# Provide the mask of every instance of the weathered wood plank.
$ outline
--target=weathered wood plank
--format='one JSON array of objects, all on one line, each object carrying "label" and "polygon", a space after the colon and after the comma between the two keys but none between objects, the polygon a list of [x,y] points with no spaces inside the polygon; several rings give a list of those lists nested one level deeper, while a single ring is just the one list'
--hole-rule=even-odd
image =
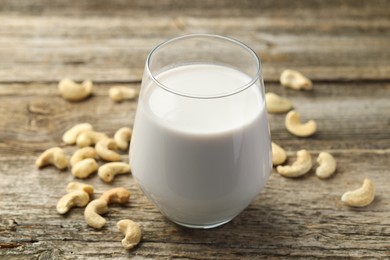
[{"label": "weathered wood plank", "polygon": [[[266,84],[266,90],[274,92],[291,99],[297,111],[301,113],[303,120],[313,119],[317,121],[318,131],[312,138],[297,138],[288,133],[284,125],[285,115],[269,115],[272,138],[288,150],[294,151],[304,147],[314,150],[329,149],[333,150],[358,149],[388,149],[390,145],[390,85],[385,83],[338,84],[323,83],[315,85],[313,91],[299,92],[287,89],[277,84]],[[46,149],[59,143],[65,130],[80,122],[90,122],[97,129],[111,135],[120,127],[126,125],[132,126],[137,103],[133,102],[113,103],[108,96],[108,88],[113,85],[99,84],[95,86],[94,96],[81,103],[71,103],[64,100],[58,95],[55,84],[33,83],[29,84],[0,84],[0,149],[0,155],[15,154],[26,155]],[[139,84],[131,84],[132,87],[139,88]]]},{"label": "weathered wood plank", "polygon": [[319,16],[331,17],[348,14],[356,17],[373,16],[371,17],[388,15],[388,11],[385,7],[389,4],[388,0],[359,1],[349,0],[308,1],[304,0],[291,1],[287,0],[281,0],[277,1],[269,0],[260,1],[252,0],[239,1],[229,0],[218,0],[214,1],[200,0],[196,1],[188,0],[161,0],[157,2],[138,0],[129,1],[113,0],[108,3],[103,0],[85,0],[70,4],[66,1],[62,0],[38,0],[34,1],[12,0],[3,0],[0,8],[0,12],[22,15],[30,14],[39,15],[85,16],[126,16],[139,14],[141,16],[153,14],[159,14],[174,15],[181,14],[185,15],[231,17],[245,15],[271,15],[278,16],[291,15],[304,17],[309,13],[315,12]]},{"label": "weathered wood plank", "polygon": [[[52,16],[46,14],[42,16],[13,16],[6,12],[0,12],[0,78],[1,82],[54,81],[68,75],[78,79],[91,78],[97,81],[140,81],[145,60],[148,53],[155,45],[170,37],[191,33],[217,33],[237,38],[254,48],[263,61],[263,69],[265,81],[276,81],[284,68],[291,67],[300,70],[315,80],[387,80],[390,74],[388,43],[390,33],[389,8],[379,8],[380,4],[362,9],[348,3],[346,8],[335,9],[331,4],[323,10],[316,9],[316,5],[310,7],[299,15],[293,13],[281,14],[271,7],[269,12],[262,11],[262,3],[255,7],[256,12],[250,15],[232,16],[224,16],[220,17],[206,13],[201,17],[190,14],[170,15],[162,16],[158,13],[145,16],[139,14],[115,17],[107,16]],[[62,5],[58,3],[47,7],[48,13]],[[164,1],[161,6],[169,6],[174,2]],[[5,4],[3,9],[12,8],[12,4]],[[248,8],[256,4],[248,0]],[[87,12],[86,6],[81,4],[81,10]],[[101,5],[91,6],[91,10]],[[139,4],[140,10],[146,7]]]},{"label": "weathered wood plank", "polygon": [[[154,258],[167,257],[187,257],[195,259],[211,259],[216,256],[231,259],[239,257],[250,258],[262,256],[275,257],[291,256],[300,257],[326,256],[331,257],[389,257],[390,249],[387,235],[390,230],[390,222],[387,217],[390,208],[387,177],[390,155],[388,151],[383,153],[366,152],[358,153],[335,153],[339,166],[336,175],[328,181],[318,180],[311,171],[306,177],[294,180],[281,177],[278,173],[273,173],[265,189],[251,205],[248,209],[230,223],[220,228],[206,231],[181,228],[162,217],[142,194],[131,176],[121,176],[114,181],[113,185],[104,184],[95,176],[84,181],[95,186],[97,196],[110,187],[123,185],[131,190],[133,194],[131,202],[124,207],[112,206],[107,216],[108,224],[103,230],[96,231],[88,227],[84,222],[81,209],[74,209],[64,217],[57,214],[55,210],[56,201],[64,194],[66,184],[73,179],[69,172],[60,172],[50,167],[40,171],[33,166],[35,156],[1,159],[0,168],[0,178],[7,181],[0,183],[1,212],[0,233],[0,243],[22,244],[14,248],[0,249],[0,256],[19,256],[24,254],[29,257],[41,254],[62,257],[92,257],[125,256],[126,252],[121,248],[120,241],[122,236],[116,229],[115,224],[120,218],[131,217],[142,225],[144,234],[143,241],[137,250],[128,254]],[[373,204],[364,209],[350,209],[340,203],[340,197],[344,191],[358,187],[365,176],[370,176],[376,184],[378,196]],[[315,156],[319,153],[311,153]]]}]

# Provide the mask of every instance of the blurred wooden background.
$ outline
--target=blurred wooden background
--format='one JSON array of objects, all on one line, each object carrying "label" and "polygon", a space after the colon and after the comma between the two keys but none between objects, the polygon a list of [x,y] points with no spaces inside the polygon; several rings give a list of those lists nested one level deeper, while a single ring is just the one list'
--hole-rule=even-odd
[{"label": "blurred wooden background", "polygon": [[[390,168],[390,0],[360,1],[347,0],[313,1],[234,0],[194,1],[165,0],[157,1],[113,1],[91,0],[78,1],[40,0],[33,1],[2,0],[0,4],[0,259],[27,259],[122,258],[135,257],[139,259],[187,258],[191,259],[330,258],[390,258],[390,205],[389,200]],[[157,44],[169,38],[190,33],[214,33],[233,37],[252,47],[261,58],[266,89],[290,98],[304,119],[316,119],[319,130],[314,137],[302,139],[291,136],[284,128],[284,115],[270,115],[271,138],[289,151],[290,162],[294,160],[295,151],[306,147],[315,158],[320,151],[331,151],[338,161],[338,172],[328,181],[318,180],[312,172],[297,180],[286,179],[274,172],[266,187],[249,208],[230,223],[214,230],[193,230],[180,227],[166,220],[144,197],[131,176],[119,176],[111,186],[127,186],[132,192],[131,202],[124,207],[113,206],[107,215],[108,223],[104,229],[97,231],[90,228],[84,222],[82,209],[74,209],[64,217],[55,212],[55,203],[65,192],[66,184],[74,179],[69,172],[60,172],[50,167],[41,171],[35,170],[34,161],[43,150],[60,144],[70,155],[75,148],[61,145],[61,136],[66,129],[79,122],[90,122],[99,130],[111,135],[121,126],[132,126],[137,101],[115,104],[107,96],[109,87],[118,83],[139,88],[147,53]],[[65,102],[57,93],[57,81],[68,76],[76,80],[91,79],[95,82],[94,96],[82,103]],[[365,175],[371,177],[377,186],[377,197],[372,205],[362,209],[351,209],[340,203],[340,197],[345,191],[359,187]],[[122,235],[116,230],[115,223],[122,218],[130,218],[140,223],[144,233],[143,240],[136,250],[127,252],[121,246]],[[284,68],[298,69],[314,81],[314,91],[298,92],[281,87],[277,81]],[[84,181],[95,186],[97,196],[110,187],[95,176]],[[123,161],[129,157],[123,153]]]}]

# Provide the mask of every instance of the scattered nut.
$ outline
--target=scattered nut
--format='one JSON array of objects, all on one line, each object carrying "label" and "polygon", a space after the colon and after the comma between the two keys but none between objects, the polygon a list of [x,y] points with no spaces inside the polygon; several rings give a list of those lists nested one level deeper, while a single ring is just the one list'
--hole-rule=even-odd
[{"label": "scattered nut", "polygon": [[92,88],[93,86],[92,81],[88,80],[85,81],[80,84],[78,84],[73,81],[69,79],[64,79],[59,82],[58,87],[60,93],[64,99],[71,101],[80,101],[86,99],[92,92]]},{"label": "scattered nut", "polygon": [[94,190],[93,186],[86,184],[78,182],[70,182],[67,186],[66,190],[67,190],[68,193],[75,191],[84,191],[91,195],[93,194]]},{"label": "scattered nut", "polygon": [[317,160],[318,164],[319,162],[319,168],[318,166],[316,170],[316,174],[319,178],[323,179],[328,178],[335,172],[336,168],[336,162],[333,156],[330,154],[326,152],[321,152],[318,157]]},{"label": "scattered nut", "polygon": [[289,132],[299,137],[306,137],[312,135],[316,132],[316,123],[313,119],[303,124],[301,124],[300,120],[300,116],[296,111],[292,110],[286,115],[285,124],[286,127]]},{"label": "scattered nut", "polygon": [[135,99],[138,95],[138,91],[132,88],[121,86],[114,86],[116,87],[111,87],[109,90],[109,95],[112,100],[116,102],[120,102],[124,100],[128,100]]},{"label": "scattered nut", "polygon": [[92,158],[97,159],[98,156],[96,150],[92,147],[87,147],[89,146],[82,148],[77,150],[72,156],[70,162],[71,165],[73,166],[77,163],[87,158]]},{"label": "scattered nut", "polygon": [[94,228],[99,229],[103,227],[107,221],[100,215],[108,212],[108,206],[105,200],[99,199],[97,199],[90,202],[85,209],[84,213],[84,217],[88,225]]},{"label": "scattered nut", "polygon": [[89,194],[86,192],[81,190],[77,190],[69,193],[65,195],[58,201],[56,209],[59,214],[64,214],[70,210],[70,208],[77,206],[78,207],[83,207],[87,205],[90,199]]},{"label": "scattered nut", "polygon": [[131,139],[132,133],[132,129],[131,129],[127,127],[121,127],[114,135],[114,139],[118,148],[122,150],[127,150],[129,143],[129,142]]},{"label": "scattered nut", "polygon": [[117,187],[119,188],[114,188],[107,191],[103,193],[100,199],[103,200],[108,204],[116,203],[120,204],[124,204],[128,202],[130,197],[130,192],[126,189],[122,187]]},{"label": "scattered nut", "polygon": [[75,164],[72,168],[72,175],[78,178],[86,178],[97,170],[99,166],[95,160],[96,159],[91,158],[87,158]]},{"label": "scattered nut", "polygon": [[270,113],[282,113],[287,112],[293,108],[293,105],[291,101],[286,98],[281,97],[278,95],[272,92],[269,92],[265,94],[266,104],[267,111]]},{"label": "scattered nut", "polygon": [[62,148],[57,147],[53,147],[43,152],[37,159],[35,163],[36,167],[41,168],[44,166],[49,165],[53,165],[57,168],[61,170],[65,169],[68,165],[68,161],[66,157],[65,153]]},{"label": "scattered nut", "polygon": [[274,166],[282,164],[287,159],[287,155],[284,149],[273,142],[272,143],[272,162]]},{"label": "scattered nut", "polygon": [[138,245],[141,239],[141,234],[142,236],[141,230],[138,224],[128,219],[124,219],[126,220],[121,220],[117,223],[117,227],[122,234],[126,236],[125,237],[122,241],[122,246],[126,249],[131,249],[137,245]]},{"label": "scattered nut", "polygon": [[126,163],[120,162],[110,162],[112,163],[107,163],[103,165],[99,168],[98,173],[99,176],[104,182],[108,183],[112,182],[115,176],[119,174],[131,173],[130,172],[130,165]]},{"label": "scattered nut", "polygon": [[108,137],[105,133],[93,131],[84,131],[78,136],[76,142],[79,148],[95,145],[98,141],[108,138]]},{"label": "scattered nut", "polygon": [[369,178],[365,178],[362,187],[353,191],[347,191],[347,192],[343,194],[341,199],[346,205],[354,207],[363,207],[367,206],[374,200],[375,196],[375,187],[373,183]]},{"label": "scattered nut", "polygon": [[62,138],[62,139],[66,144],[70,144],[71,145],[76,143],[77,138],[83,131],[92,130],[93,130],[93,128],[91,124],[87,123],[82,123],[74,126],[65,132]]},{"label": "scattered nut", "polygon": [[107,161],[119,161],[121,160],[121,156],[117,153],[112,150],[117,150],[117,146],[114,139],[108,138],[106,139],[104,139],[98,142],[95,147],[96,151],[100,158]]},{"label": "scattered nut", "polygon": [[311,169],[312,165],[312,160],[311,156],[309,152],[305,150],[301,150],[297,152],[297,160],[291,165],[281,166],[277,166],[276,171],[277,169],[277,172],[286,177],[297,177],[301,176],[305,174]]},{"label": "scattered nut", "polygon": [[295,90],[299,90],[303,89],[304,90],[308,90],[312,89],[312,81],[303,75],[299,72],[294,70],[284,70],[281,74],[280,78],[280,82],[283,86],[291,88]]}]

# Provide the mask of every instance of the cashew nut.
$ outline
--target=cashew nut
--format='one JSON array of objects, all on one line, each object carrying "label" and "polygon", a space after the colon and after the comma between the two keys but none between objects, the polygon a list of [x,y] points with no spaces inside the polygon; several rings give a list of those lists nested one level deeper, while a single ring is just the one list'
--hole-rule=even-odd
[{"label": "cashew nut", "polygon": [[78,178],[86,178],[98,169],[99,166],[95,160],[96,159],[91,158],[87,158],[75,164],[72,168],[72,175]]},{"label": "cashew nut", "polygon": [[277,165],[282,164],[287,159],[287,155],[284,149],[273,142],[272,143],[272,162],[274,166]]},{"label": "cashew nut", "polygon": [[94,145],[99,141],[105,139],[109,137],[104,133],[90,130],[89,131],[85,131],[80,134],[77,138],[76,142],[77,142],[78,147],[82,148],[83,147]]},{"label": "cashew nut", "polygon": [[349,191],[343,194],[341,199],[346,205],[354,207],[364,207],[368,205],[374,200],[375,196],[375,187],[373,183],[369,178],[365,178],[362,187],[353,191]]},{"label": "cashew nut", "polygon": [[287,69],[282,72],[280,78],[280,82],[283,86],[291,88],[295,90],[302,90],[300,89],[308,90],[312,89],[312,81],[299,72],[294,70],[291,70]]},{"label": "cashew nut", "polygon": [[59,214],[64,214],[69,211],[69,209],[76,206],[79,207],[83,207],[87,205],[90,199],[90,195],[93,194],[94,189],[93,186],[77,182],[70,182],[67,186],[66,190],[67,190],[68,194],[64,195],[58,202],[56,207]]},{"label": "cashew nut", "polygon": [[84,213],[84,217],[88,225],[94,228],[99,229],[103,227],[107,221],[100,215],[108,212],[108,206],[105,200],[99,199],[97,199],[90,202],[85,209]]},{"label": "cashew nut", "polygon": [[123,127],[116,131],[116,132],[114,135],[114,139],[118,148],[122,150],[127,150],[129,142],[131,139],[132,133],[132,129],[131,129],[127,127]]},{"label": "cashew nut", "polygon": [[112,150],[117,150],[117,146],[114,139],[108,138],[106,139],[104,139],[98,142],[95,147],[96,151],[100,158],[107,161],[119,161],[121,160],[121,156],[117,153]]},{"label": "cashew nut", "polygon": [[75,191],[83,191],[91,195],[93,194],[94,190],[93,186],[86,184],[78,182],[70,182],[67,186],[66,190],[67,190],[68,193]]},{"label": "cashew nut", "polygon": [[57,147],[53,147],[43,152],[37,159],[35,163],[36,167],[41,168],[44,166],[49,165],[53,165],[57,168],[61,170],[65,169],[68,165],[68,161],[66,157],[65,153],[62,148]]},{"label": "cashew nut", "polygon": [[80,84],[78,84],[73,81],[69,79],[64,79],[59,82],[58,87],[60,93],[64,99],[71,101],[80,101],[86,99],[92,92],[92,88],[93,86],[92,81],[88,80],[85,81]]},{"label": "cashew nut", "polygon": [[329,177],[335,172],[336,168],[336,162],[333,156],[330,154],[326,152],[321,152],[318,157],[317,160],[318,164],[319,162],[319,167],[317,167],[316,171],[316,175],[320,178],[324,179]]},{"label": "cashew nut", "polygon": [[65,132],[62,138],[63,141],[67,144],[75,144],[78,136],[84,131],[89,130],[93,130],[93,128],[91,124],[87,123],[82,123],[74,126]]},{"label": "cashew nut", "polygon": [[131,220],[127,219],[123,220],[121,220],[117,223],[117,227],[122,234],[126,236],[125,237],[122,241],[122,246],[126,249],[131,249],[136,246],[140,242],[142,234],[139,225]]},{"label": "cashew nut", "polygon": [[80,190],[76,190],[69,193],[65,195],[58,201],[56,209],[59,214],[64,214],[70,210],[70,208],[77,206],[78,207],[83,207],[87,205],[89,201],[90,198],[88,193],[84,191]]},{"label": "cashew nut", "polygon": [[100,215],[108,212],[108,205],[114,203],[123,204],[127,203],[130,197],[130,192],[124,188],[120,187],[116,188],[104,192],[100,198],[92,201],[88,204],[84,212],[84,216],[87,223],[90,226],[98,229],[103,227],[107,221]]},{"label": "cashew nut", "polygon": [[108,183],[112,182],[115,176],[119,174],[131,173],[130,172],[130,165],[126,163],[120,162],[110,162],[112,163],[107,163],[103,165],[99,168],[98,173],[99,176],[104,182]]},{"label": "cashew nut", "polygon": [[277,166],[276,171],[277,169],[277,172],[286,177],[297,177],[301,176],[305,174],[311,169],[312,165],[312,160],[311,156],[309,152],[305,150],[301,150],[297,152],[297,160],[291,165],[281,166]]},{"label": "cashew nut", "polygon": [[270,113],[282,113],[287,112],[293,108],[293,105],[291,101],[286,98],[281,97],[278,95],[272,92],[269,92],[265,94],[266,103],[267,111]]},{"label": "cashew nut", "polygon": [[97,154],[96,150],[92,147],[83,147],[85,148],[78,149],[72,156],[70,162],[71,165],[73,166],[77,163],[87,158],[92,158],[97,159]]},{"label": "cashew nut", "polygon": [[116,87],[111,87],[109,90],[109,94],[110,98],[116,102],[120,102],[124,100],[130,100],[136,98],[138,94],[137,90],[136,90],[132,88],[121,86],[114,86]]},{"label": "cashew nut", "polygon": [[124,204],[128,202],[130,197],[130,192],[126,189],[122,187],[117,187],[119,188],[114,188],[107,191],[103,193],[100,199],[103,200],[108,204],[116,203],[120,204]]},{"label": "cashew nut", "polygon": [[286,116],[285,121],[285,125],[288,131],[293,134],[299,137],[306,137],[312,135],[316,132],[316,123],[314,120],[310,120],[306,123],[302,124],[300,120],[300,116],[296,111],[292,110]]}]

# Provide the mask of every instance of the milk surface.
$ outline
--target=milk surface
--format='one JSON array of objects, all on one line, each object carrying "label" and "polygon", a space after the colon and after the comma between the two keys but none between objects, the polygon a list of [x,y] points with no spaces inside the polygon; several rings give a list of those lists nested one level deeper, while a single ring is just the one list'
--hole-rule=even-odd
[{"label": "milk surface", "polygon": [[[143,86],[137,110],[130,152],[130,162],[134,176],[146,194],[166,216],[179,223],[193,225],[211,225],[223,221],[228,221],[243,210],[254,198],[268,179],[271,167],[270,138],[265,106],[260,87],[256,85],[233,95],[219,98],[204,99],[184,97],[170,92],[151,81]],[[250,77],[240,71],[222,66],[207,64],[199,64],[176,67],[160,73],[155,78],[170,89],[184,94],[200,96],[221,95],[235,90],[251,81]]]}]

